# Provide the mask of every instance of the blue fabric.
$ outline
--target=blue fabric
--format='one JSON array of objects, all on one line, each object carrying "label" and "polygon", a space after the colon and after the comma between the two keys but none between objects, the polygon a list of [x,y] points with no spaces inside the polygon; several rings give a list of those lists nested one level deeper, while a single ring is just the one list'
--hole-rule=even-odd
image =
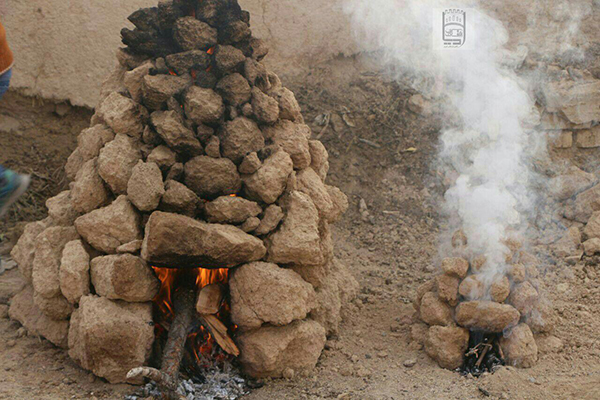
[{"label": "blue fabric", "polygon": [[12,75],[12,68],[5,73],[1,75],[0,76],[0,99],[5,94],[9,87],[10,82]]}]

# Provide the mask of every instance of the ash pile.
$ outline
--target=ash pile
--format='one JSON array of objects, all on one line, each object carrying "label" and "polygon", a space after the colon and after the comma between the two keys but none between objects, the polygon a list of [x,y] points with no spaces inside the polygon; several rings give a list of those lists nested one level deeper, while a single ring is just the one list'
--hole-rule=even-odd
[{"label": "ash pile", "polygon": [[251,36],[249,15],[234,1],[193,1],[173,0],[134,13],[128,18],[137,28],[121,31],[126,48],[118,50],[118,67],[103,86],[91,127],[82,132],[65,168],[71,188],[48,201],[49,218],[29,224],[11,254],[29,285],[11,301],[10,316],[34,333],[65,349],[80,366],[113,383],[126,382],[128,371],[148,364],[157,332],[153,302],[164,287],[156,269],[216,269],[228,271],[223,297],[230,310],[230,322],[224,321],[240,353],[237,361],[245,375],[258,378],[300,375],[313,369],[324,347],[327,335],[338,332],[341,305],[355,296],[359,286],[345,266],[334,257],[330,227],[348,207],[347,197],[337,188],[326,184],[329,157],[322,143],[312,138],[293,93],[283,86],[277,75],[260,63],[268,52],[264,42]]},{"label": "ash pile", "polygon": [[462,369],[463,373],[470,373],[476,376],[504,364],[522,368],[534,367],[538,359],[538,349],[534,335],[552,332],[554,319],[552,306],[539,295],[538,259],[522,249],[521,243],[516,240],[505,240],[506,257],[504,266],[491,266],[484,255],[470,254],[467,238],[462,231],[457,231],[452,238],[453,256],[441,260],[442,273],[419,287],[413,303],[421,322],[413,325],[413,336],[421,336],[426,353],[442,367],[452,370]]}]

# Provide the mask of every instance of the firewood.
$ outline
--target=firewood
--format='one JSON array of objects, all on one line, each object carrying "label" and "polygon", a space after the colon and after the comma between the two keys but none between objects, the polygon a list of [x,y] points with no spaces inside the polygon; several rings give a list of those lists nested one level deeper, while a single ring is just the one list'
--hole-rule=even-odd
[{"label": "firewood", "polygon": [[164,398],[170,400],[186,399],[177,393],[180,366],[183,358],[185,345],[193,319],[194,303],[195,294],[193,290],[183,288],[174,294],[173,302],[175,317],[170,327],[160,370],[148,367],[141,367],[132,369],[127,375],[127,379],[132,380],[136,380],[142,377],[148,378],[152,380],[156,383]]},{"label": "firewood", "polygon": [[239,356],[240,352],[238,348],[227,332],[227,327],[214,315],[204,315],[200,314],[199,318],[203,326],[207,328],[221,348],[227,353],[235,356]]},{"label": "firewood", "polygon": [[218,284],[212,284],[206,286],[200,290],[196,307],[197,313],[202,314],[213,315],[218,313],[224,294],[223,287]]}]

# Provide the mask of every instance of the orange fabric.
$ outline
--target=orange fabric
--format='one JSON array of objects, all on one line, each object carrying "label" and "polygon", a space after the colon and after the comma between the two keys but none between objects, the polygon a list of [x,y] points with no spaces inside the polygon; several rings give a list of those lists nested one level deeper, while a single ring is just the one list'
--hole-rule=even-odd
[{"label": "orange fabric", "polygon": [[14,61],[13,54],[8,44],[6,37],[6,32],[3,26],[0,21],[0,76],[7,71],[12,67]]}]

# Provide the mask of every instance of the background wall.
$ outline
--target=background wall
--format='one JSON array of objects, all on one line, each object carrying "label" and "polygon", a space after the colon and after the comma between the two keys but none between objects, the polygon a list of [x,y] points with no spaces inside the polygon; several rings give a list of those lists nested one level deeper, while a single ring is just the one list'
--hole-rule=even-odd
[{"label": "background wall", "polygon": [[[115,61],[114,53],[121,45],[119,31],[130,24],[126,19],[129,14],[141,7],[155,6],[159,0],[0,0],[0,17],[7,29],[10,43],[16,57],[13,85],[28,94],[59,100],[69,99],[74,105],[94,106],[103,80],[113,68]],[[282,77],[295,77],[307,72],[311,67],[340,55],[350,55],[357,52],[349,22],[341,10],[342,4],[354,0],[240,0],[240,4],[251,13],[254,35],[269,41],[271,51],[266,61]],[[598,42],[599,13],[592,14],[593,8],[600,7],[600,0],[486,0],[480,2],[483,7],[503,21],[509,32],[512,44],[521,43],[528,45],[532,51],[552,53],[586,46],[588,38]],[[552,47],[542,49],[541,44]]]},{"label": "background wall", "polygon": [[[60,100],[68,99],[75,105],[94,106],[103,80],[112,69],[115,62],[114,53],[121,44],[119,31],[130,24],[126,19],[135,9],[157,5],[158,0],[0,0],[0,18],[6,27],[10,45],[15,53],[16,63],[14,71],[13,86],[22,90],[27,94]],[[324,61],[336,55],[352,53],[353,44],[349,27],[336,0],[240,0],[241,6],[251,12],[254,35],[270,42],[271,50],[267,60],[280,75],[303,73],[311,64]]]}]

